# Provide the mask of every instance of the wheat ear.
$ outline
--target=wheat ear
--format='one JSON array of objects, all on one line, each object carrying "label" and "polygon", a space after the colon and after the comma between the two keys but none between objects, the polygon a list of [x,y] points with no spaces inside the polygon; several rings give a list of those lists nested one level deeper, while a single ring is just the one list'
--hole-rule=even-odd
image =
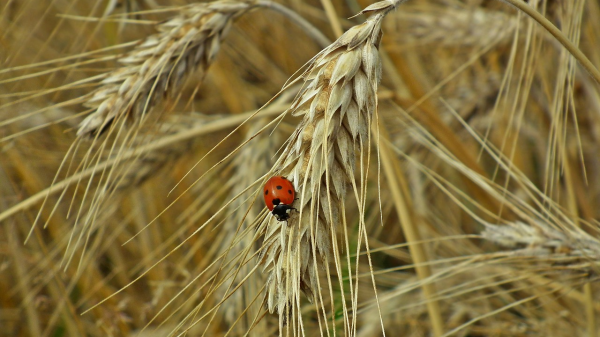
[{"label": "wheat ear", "polygon": [[327,265],[332,251],[337,251],[337,232],[343,222],[347,186],[353,185],[359,208],[362,204],[355,180],[355,151],[360,150],[361,158],[361,180],[364,179],[363,161],[366,157],[372,119],[377,107],[377,88],[381,75],[381,63],[378,48],[381,37],[381,23],[386,14],[401,2],[383,1],[370,6],[360,13],[372,13],[371,17],[365,22],[350,29],[311,60],[301,77],[305,85],[288,110],[292,115],[303,117],[272,170],[273,174],[285,176],[295,185],[298,198],[293,205],[297,210],[288,222],[278,222],[272,217],[267,217],[260,227],[265,236],[261,260],[268,274],[266,302],[269,312],[277,311],[280,317],[299,307],[301,290],[311,299],[315,299],[321,288],[318,283],[318,268]]},{"label": "wheat ear", "polygon": [[428,7],[428,11],[412,13],[398,13],[397,17],[402,24],[409,28],[408,35],[401,37],[406,40],[410,39],[419,44],[434,43],[449,46],[457,45],[464,46],[485,46],[493,41],[506,43],[510,41],[512,31],[518,26],[514,16],[498,11],[478,9],[441,9],[433,10]]},{"label": "wheat ear", "polygon": [[220,48],[221,42],[235,19],[255,6],[253,1],[219,1],[209,3],[195,4],[183,8],[179,15],[157,26],[159,33],[150,36],[141,41],[136,48],[119,59],[123,66],[107,75],[101,82],[101,87],[89,94],[84,105],[96,110],[81,122],[77,135],[81,136],[94,134],[105,129],[117,118],[132,115],[139,118],[161,98],[175,89],[186,75],[198,68],[201,78],[213,61]]},{"label": "wheat ear", "polygon": [[561,256],[565,258],[576,260],[583,260],[588,263],[580,263],[579,267],[586,269],[598,268],[597,260],[600,260],[600,241],[581,230],[577,229],[559,229],[541,221],[537,221],[533,225],[529,225],[522,222],[515,222],[504,225],[497,225],[484,223],[485,229],[481,234],[483,238],[503,246],[512,248],[519,247],[521,248],[514,251],[514,255],[539,257],[545,259],[551,256]]}]

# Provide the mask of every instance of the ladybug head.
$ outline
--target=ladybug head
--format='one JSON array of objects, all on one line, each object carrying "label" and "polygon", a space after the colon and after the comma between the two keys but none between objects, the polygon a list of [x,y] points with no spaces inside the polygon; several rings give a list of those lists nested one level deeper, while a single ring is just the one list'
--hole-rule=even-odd
[{"label": "ladybug head", "polygon": [[279,221],[287,221],[290,217],[290,211],[296,209],[289,205],[283,204],[278,204],[278,205],[274,207],[272,213],[276,218]]}]

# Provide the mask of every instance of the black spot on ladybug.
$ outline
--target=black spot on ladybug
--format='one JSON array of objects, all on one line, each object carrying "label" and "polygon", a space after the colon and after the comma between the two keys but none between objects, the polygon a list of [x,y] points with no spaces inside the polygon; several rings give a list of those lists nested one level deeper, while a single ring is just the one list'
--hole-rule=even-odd
[{"label": "black spot on ladybug", "polygon": [[283,189],[282,188],[282,186],[277,186],[276,188],[279,190]]},{"label": "black spot on ladybug", "polygon": [[291,196],[292,192],[291,189],[290,191],[289,189],[288,192]]},{"label": "black spot on ladybug", "polygon": [[272,203],[274,204],[272,205],[279,205],[281,201],[280,200],[278,197],[277,199],[273,199]]},{"label": "black spot on ladybug", "polygon": [[268,190],[265,190],[265,195],[268,195]]}]

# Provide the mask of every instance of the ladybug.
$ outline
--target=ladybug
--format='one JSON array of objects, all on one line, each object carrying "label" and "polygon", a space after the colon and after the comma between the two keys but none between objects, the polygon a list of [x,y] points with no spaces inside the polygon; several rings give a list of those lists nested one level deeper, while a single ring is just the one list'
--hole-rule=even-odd
[{"label": "ladybug", "polygon": [[276,218],[279,221],[285,221],[290,218],[289,211],[296,209],[291,206],[295,199],[295,190],[292,183],[284,177],[280,176],[274,176],[268,180],[264,187],[264,199],[268,208]]}]

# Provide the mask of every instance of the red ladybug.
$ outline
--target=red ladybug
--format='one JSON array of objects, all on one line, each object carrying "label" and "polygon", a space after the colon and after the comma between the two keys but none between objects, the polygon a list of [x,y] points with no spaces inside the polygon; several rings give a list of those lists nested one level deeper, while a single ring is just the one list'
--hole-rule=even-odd
[{"label": "red ladybug", "polygon": [[295,191],[292,183],[284,177],[280,176],[274,176],[268,180],[264,187],[264,199],[268,208],[276,218],[279,221],[285,221],[290,218],[289,211],[296,209],[291,206],[295,199]]}]

